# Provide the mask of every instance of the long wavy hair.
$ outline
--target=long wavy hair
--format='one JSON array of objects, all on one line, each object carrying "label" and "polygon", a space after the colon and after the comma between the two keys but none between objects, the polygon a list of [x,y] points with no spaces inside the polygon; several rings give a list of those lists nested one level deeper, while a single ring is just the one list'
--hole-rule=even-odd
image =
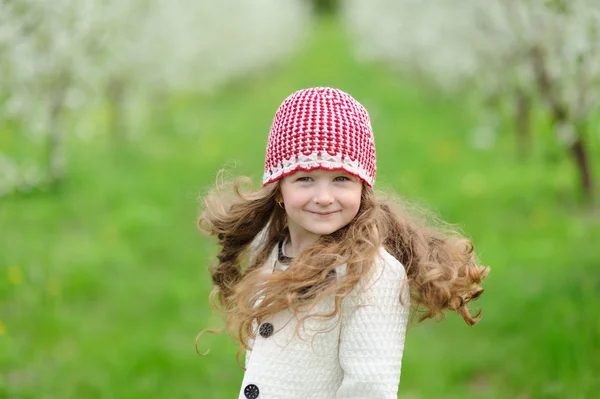
[{"label": "long wavy hair", "polygon": [[[396,198],[377,195],[372,188],[363,185],[361,203],[358,213],[349,224],[330,235],[323,236],[293,259],[286,272],[263,273],[265,264],[274,247],[288,235],[285,210],[278,206],[276,201],[279,196],[279,181],[253,191],[251,179],[243,176],[227,183],[220,174],[216,185],[203,200],[203,211],[198,222],[199,228],[208,235],[216,237],[220,249],[215,264],[209,269],[214,287],[211,297],[214,306],[226,315],[226,325],[220,330],[203,330],[196,339],[204,332],[221,332],[228,330],[233,339],[239,343],[238,360],[243,349],[250,349],[249,342],[255,338],[254,324],[287,308],[298,317],[299,327],[319,302],[328,297],[333,297],[335,306],[331,312],[319,316],[333,318],[340,314],[342,301],[362,279],[370,273],[379,250],[382,246],[405,267],[413,312],[420,322],[429,318],[443,319],[447,310],[455,311],[470,325],[474,325],[480,317],[480,310],[473,316],[466,306],[484,292],[480,285],[490,269],[477,264],[472,243],[457,230],[424,211]],[[343,279],[329,279],[331,270],[346,263],[346,273]]]}]

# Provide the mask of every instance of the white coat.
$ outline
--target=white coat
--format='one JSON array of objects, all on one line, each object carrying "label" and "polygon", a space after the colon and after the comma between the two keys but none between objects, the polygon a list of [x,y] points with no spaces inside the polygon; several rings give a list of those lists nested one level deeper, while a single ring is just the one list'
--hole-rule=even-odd
[{"label": "white coat", "polygon": [[[264,321],[258,329],[255,341],[250,343],[253,350],[246,353],[246,370],[238,399],[396,399],[400,378],[402,358],[409,312],[409,302],[408,287],[404,288],[407,275],[402,264],[382,248],[374,264],[375,270],[372,278],[359,284],[343,301],[340,321],[309,318],[300,329],[300,338],[294,335],[297,321],[289,311],[283,311]],[[333,309],[333,298],[328,298],[316,307],[313,313],[320,313]],[[271,271],[277,260],[277,246],[265,266]],[[345,265],[337,269],[338,275],[344,275]],[[399,299],[402,291],[403,304]]]}]

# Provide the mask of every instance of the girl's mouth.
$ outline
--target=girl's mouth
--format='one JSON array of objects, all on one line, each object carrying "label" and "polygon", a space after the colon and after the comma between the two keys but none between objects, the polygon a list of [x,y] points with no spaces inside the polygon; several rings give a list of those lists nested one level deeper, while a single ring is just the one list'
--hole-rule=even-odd
[{"label": "girl's mouth", "polygon": [[327,216],[335,214],[336,213],[340,211],[323,212],[317,212],[309,211],[309,212],[318,216]]}]

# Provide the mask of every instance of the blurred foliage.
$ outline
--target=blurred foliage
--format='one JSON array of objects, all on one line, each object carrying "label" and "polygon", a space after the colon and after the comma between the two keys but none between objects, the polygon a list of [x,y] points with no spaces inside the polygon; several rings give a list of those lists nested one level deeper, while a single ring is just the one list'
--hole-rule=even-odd
[{"label": "blurred foliage", "polygon": [[[581,211],[573,195],[577,170],[542,129],[529,157],[519,161],[514,150],[514,134],[501,134],[492,148],[474,149],[467,134],[477,118],[459,96],[451,98],[402,78],[382,65],[358,64],[352,59],[346,38],[337,24],[325,19],[314,31],[310,44],[280,69],[268,70],[233,84],[212,96],[182,95],[166,99],[163,106],[141,124],[130,142],[115,142],[112,135],[74,135],[97,127],[104,110],[92,111],[82,123],[72,125],[68,143],[69,175],[57,190],[25,197],[11,197],[0,202],[0,398],[36,399],[155,398],[236,398],[243,376],[235,361],[236,348],[226,335],[204,336],[199,349],[212,348],[209,356],[199,357],[194,350],[194,338],[201,329],[221,326],[224,320],[209,307],[210,282],[206,269],[214,259],[216,246],[197,232],[198,197],[213,184],[218,169],[225,165],[235,174],[248,174],[258,183],[261,175],[265,144],[274,111],[286,95],[299,88],[321,85],[339,87],[357,97],[371,113],[378,151],[378,189],[390,189],[435,211],[448,221],[459,225],[473,240],[483,264],[493,267],[482,297],[474,306],[483,308],[483,320],[472,329],[453,314],[443,322],[410,326],[407,340],[399,398],[488,399],[593,399],[600,389],[600,288],[599,215]],[[596,175],[600,173],[598,138],[590,143]]]},{"label": "blurred foliage", "polygon": [[336,13],[339,7],[339,3],[344,0],[310,0],[313,6],[313,8],[317,14],[332,14]]},{"label": "blurred foliage", "polygon": [[565,0],[547,0],[545,3],[548,7],[556,11],[562,13],[564,13],[568,12],[568,2]]},{"label": "blurred foliage", "polygon": [[[572,158],[579,171],[580,185],[584,192],[586,202],[592,202],[596,184],[593,177],[591,155],[587,145],[590,123],[600,108],[600,97],[597,90],[600,77],[600,48],[597,44],[600,24],[600,3],[595,0],[539,1],[474,0],[461,2],[460,8],[450,2],[420,2],[412,0],[376,0],[365,2],[358,0],[346,0],[341,10],[342,17],[352,34],[358,54],[369,59],[389,62],[406,76],[422,79],[455,96],[475,96],[478,103],[486,103],[496,118],[508,119],[514,126],[509,132],[520,137],[521,151],[525,155],[532,140],[532,130],[540,128],[531,124],[534,113],[544,112],[558,141]],[[500,103],[508,103],[512,109],[509,116],[498,113]],[[496,133],[494,126],[488,125],[483,133],[487,138]],[[568,3],[568,10],[560,9]]]}]

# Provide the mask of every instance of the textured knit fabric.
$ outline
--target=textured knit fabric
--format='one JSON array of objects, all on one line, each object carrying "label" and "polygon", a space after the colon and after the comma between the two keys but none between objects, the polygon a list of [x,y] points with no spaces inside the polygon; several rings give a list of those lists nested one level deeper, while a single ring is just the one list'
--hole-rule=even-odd
[{"label": "textured knit fabric", "polygon": [[343,170],[362,179],[367,185],[372,186],[375,180],[376,168],[376,159],[374,139],[368,112],[361,104],[348,94],[337,89],[322,87],[298,90],[283,101],[276,113],[271,128],[268,140],[263,179],[263,186],[275,181],[298,170],[310,171],[316,169]]},{"label": "textured knit fabric", "polygon": [[[405,336],[409,313],[409,303],[408,290],[402,288],[406,278],[404,267],[382,248],[376,263],[373,277],[357,286],[353,292],[343,300],[340,320],[329,320],[309,318],[300,329],[300,337],[293,335],[298,322],[289,311],[283,311],[269,318],[256,328],[265,335],[257,334],[252,350],[246,353],[246,368],[239,399],[332,399],[336,398],[393,399],[397,398]],[[333,309],[333,299],[329,298],[317,306],[313,313],[322,313]],[[265,266],[266,272],[270,272],[277,259],[277,247]],[[343,277],[346,266],[338,267],[337,274]],[[402,291],[403,305],[399,300]]]}]

